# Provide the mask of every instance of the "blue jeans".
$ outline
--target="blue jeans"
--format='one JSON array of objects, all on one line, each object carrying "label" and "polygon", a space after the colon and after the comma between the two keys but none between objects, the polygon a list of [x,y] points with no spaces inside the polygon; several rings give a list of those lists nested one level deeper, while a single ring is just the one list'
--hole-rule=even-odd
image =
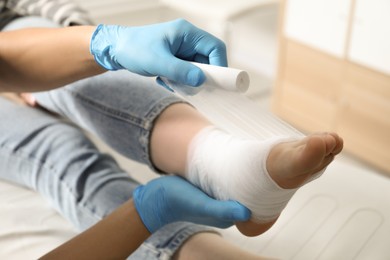
[{"label": "blue jeans", "polygon": [[[101,75],[78,81],[60,89],[34,94],[40,105],[57,114],[13,103],[5,98],[0,98],[0,178],[38,191],[50,202],[57,211],[82,231],[101,219],[132,197],[133,190],[139,184],[126,172],[122,170],[111,156],[100,152],[92,142],[86,137],[81,128],[88,130],[96,134],[110,146],[127,157],[148,165],[153,168],[149,154],[149,141],[155,119],[169,106],[183,101],[156,84],[153,79],[139,76],[126,71],[106,72]],[[211,231],[206,227],[182,222],[168,225],[153,234],[129,259],[166,259],[171,257],[187,238],[198,232]],[[42,19],[34,18],[41,27],[49,22]],[[23,28],[21,21],[15,21],[18,26],[12,27],[12,22],[8,29]]]}]

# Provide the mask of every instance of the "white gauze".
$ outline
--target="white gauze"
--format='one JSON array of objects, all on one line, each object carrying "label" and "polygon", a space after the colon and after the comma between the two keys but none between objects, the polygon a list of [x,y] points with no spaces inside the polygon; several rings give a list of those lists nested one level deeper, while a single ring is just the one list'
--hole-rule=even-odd
[{"label": "white gauze", "polygon": [[[297,189],[284,189],[278,186],[269,175],[266,168],[266,162],[270,149],[279,143],[304,138],[300,132],[264,109],[243,95],[242,91],[247,89],[249,85],[249,77],[246,72],[235,69],[217,67],[209,65],[201,65],[194,63],[204,71],[207,78],[205,84],[197,88],[181,85],[165,80],[163,81],[176,92],[175,93],[189,102],[195,107],[207,118],[217,126],[203,129],[192,141],[190,146],[187,169],[187,177],[189,181],[196,185],[211,196],[223,200],[234,199],[248,207],[252,212],[252,219],[257,222],[265,222],[275,219],[281,212]],[[319,177],[320,171],[314,178]]]}]

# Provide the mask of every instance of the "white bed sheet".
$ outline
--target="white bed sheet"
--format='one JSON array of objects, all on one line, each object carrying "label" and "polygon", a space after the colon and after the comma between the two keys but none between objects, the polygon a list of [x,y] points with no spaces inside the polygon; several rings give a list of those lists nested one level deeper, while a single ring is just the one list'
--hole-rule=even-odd
[{"label": "white bed sheet", "polygon": [[68,222],[58,215],[42,197],[37,193],[22,187],[16,186],[6,182],[0,181],[0,259],[13,259],[17,260],[22,259],[35,259],[54,248],[75,235],[77,233]]}]

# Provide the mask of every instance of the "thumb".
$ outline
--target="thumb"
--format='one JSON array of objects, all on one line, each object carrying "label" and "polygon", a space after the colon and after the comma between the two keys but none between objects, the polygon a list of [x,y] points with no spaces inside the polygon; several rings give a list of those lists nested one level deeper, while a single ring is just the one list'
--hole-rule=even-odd
[{"label": "thumb", "polygon": [[240,221],[244,221],[249,220],[251,214],[250,210],[238,202],[236,201],[226,201],[210,200],[205,206],[204,208],[205,214],[218,219],[226,221],[234,221],[232,222]]},{"label": "thumb", "polygon": [[175,57],[173,57],[165,62],[165,66],[167,66],[166,75],[160,75],[167,77],[167,78],[176,82],[182,84],[195,87],[200,85],[205,82],[206,77],[202,70],[198,67],[194,65],[187,61],[179,59]]}]

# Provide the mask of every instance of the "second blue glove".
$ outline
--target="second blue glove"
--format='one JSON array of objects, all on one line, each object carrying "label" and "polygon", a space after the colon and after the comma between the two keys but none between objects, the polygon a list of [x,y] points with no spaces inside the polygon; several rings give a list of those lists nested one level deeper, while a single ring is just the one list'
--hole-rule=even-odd
[{"label": "second blue glove", "polygon": [[152,233],[167,224],[179,221],[185,221],[222,228],[226,228],[232,225],[237,221],[247,221],[250,217],[250,212],[246,207],[235,201],[219,201],[211,198],[192,184],[177,176],[167,176],[158,178],[144,185],[139,186],[134,192],[133,199],[138,212],[145,226]]}]

